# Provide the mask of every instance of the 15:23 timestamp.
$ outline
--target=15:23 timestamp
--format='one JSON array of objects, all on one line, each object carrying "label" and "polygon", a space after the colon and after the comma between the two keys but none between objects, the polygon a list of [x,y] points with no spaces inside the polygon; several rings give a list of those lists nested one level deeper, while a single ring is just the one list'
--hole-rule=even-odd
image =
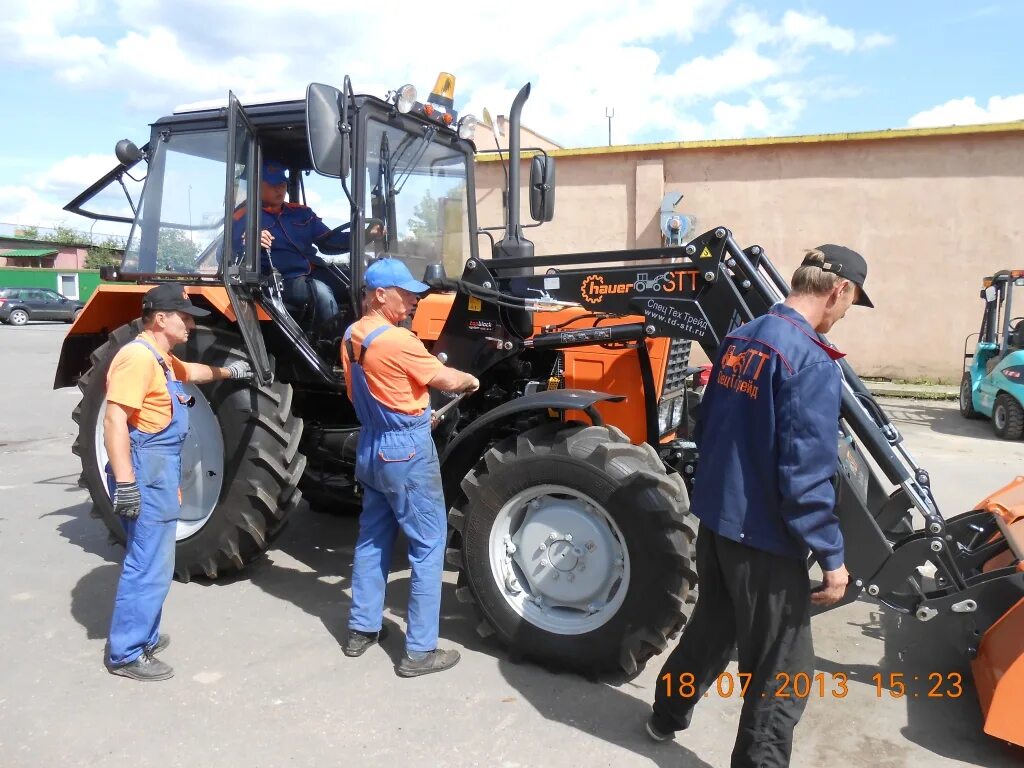
[{"label": "15:23 timestamp", "polygon": [[932,672],[925,675],[910,675],[900,672],[891,672],[886,674],[876,673],[871,676],[877,697],[882,697],[885,691],[892,698],[959,698],[963,693],[963,684],[962,675],[957,672],[940,673]]}]

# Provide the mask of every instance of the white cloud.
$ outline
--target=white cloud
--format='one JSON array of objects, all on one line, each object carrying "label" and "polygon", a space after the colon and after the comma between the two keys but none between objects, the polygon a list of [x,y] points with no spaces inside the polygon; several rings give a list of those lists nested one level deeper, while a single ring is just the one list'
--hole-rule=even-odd
[{"label": "white cloud", "polygon": [[[244,98],[271,92],[300,95],[312,80],[336,84],[348,73],[357,92],[381,94],[401,83],[413,82],[424,95],[441,69],[457,75],[457,106],[479,115],[486,106],[493,115],[506,114],[519,87],[529,80],[534,88],[523,114],[524,123],[568,146],[599,145],[607,141],[605,107],[614,107],[613,138],[616,143],[769,134],[791,131],[808,103],[825,98],[826,85],[836,94],[843,84],[807,78],[810,66],[821,53],[849,55],[892,42],[884,33],[839,27],[820,14],[789,11],[769,15],[734,7],[734,0],[589,0],[587,5],[520,0],[513,16],[505,4],[476,4],[445,15],[429,4],[401,2],[382,19],[379,6],[347,0],[298,0],[284,5],[277,0],[177,0],[35,0],[8,8],[0,21],[0,61],[19,69],[35,68],[83,93],[99,93],[136,113],[140,127],[182,104],[225,97],[229,89]],[[54,210],[110,167],[94,156],[67,158],[31,178],[28,189],[41,201],[52,198]],[[697,42],[725,20],[734,40],[712,55]]]},{"label": "white cloud", "polygon": [[910,127],[921,127],[975,124],[1024,120],[1024,94],[1006,97],[994,96],[989,99],[986,106],[979,105],[973,97],[952,99],[940,105],[913,115],[906,124]]}]

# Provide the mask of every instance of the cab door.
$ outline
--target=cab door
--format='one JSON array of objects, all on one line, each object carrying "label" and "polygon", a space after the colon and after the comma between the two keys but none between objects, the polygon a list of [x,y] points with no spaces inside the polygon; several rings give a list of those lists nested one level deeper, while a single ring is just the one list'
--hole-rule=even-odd
[{"label": "cab door", "polygon": [[256,299],[259,294],[260,280],[259,237],[260,215],[260,155],[255,133],[242,106],[233,93],[229,91],[227,159],[222,277],[243,339],[249,354],[256,381],[262,386],[273,382],[273,374],[258,318]]}]

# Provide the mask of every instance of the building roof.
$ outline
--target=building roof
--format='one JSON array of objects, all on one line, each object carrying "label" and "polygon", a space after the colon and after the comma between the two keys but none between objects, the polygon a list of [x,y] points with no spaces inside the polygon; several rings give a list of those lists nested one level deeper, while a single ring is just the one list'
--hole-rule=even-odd
[{"label": "building roof", "polygon": [[53,257],[58,254],[58,250],[54,249],[39,249],[21,248],[23,249],[0,250],[0,257],[7,258],[42,258]]},{"label": "building roof", "polygon": [[[805,144],[953,136],[958,135],[1007,133],[1024,132],[1024,121],[970,125],[959,125],[931,128],[892,129],[873,131],[734,139],[719,139],[575,148],[552,150],[548,153],[555,157],[612,154],[623,154],[641,152],[715,148],[748,147],[776,145]],[[477,157],[477,162],[496,162],[499,158],[495,156],[485,155]]]}]

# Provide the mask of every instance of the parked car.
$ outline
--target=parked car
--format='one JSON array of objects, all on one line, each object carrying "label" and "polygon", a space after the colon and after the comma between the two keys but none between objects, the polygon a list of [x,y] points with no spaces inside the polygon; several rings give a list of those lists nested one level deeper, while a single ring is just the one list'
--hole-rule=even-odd
[{"label": "parked car", "polygon": [[63,320],[69,323],[74,321],[84,306],[84,302],[67,298],[55,290],[40,288],[10,288],[0,288],[0,322],[17,326],[25,325],[29,320]]}]

